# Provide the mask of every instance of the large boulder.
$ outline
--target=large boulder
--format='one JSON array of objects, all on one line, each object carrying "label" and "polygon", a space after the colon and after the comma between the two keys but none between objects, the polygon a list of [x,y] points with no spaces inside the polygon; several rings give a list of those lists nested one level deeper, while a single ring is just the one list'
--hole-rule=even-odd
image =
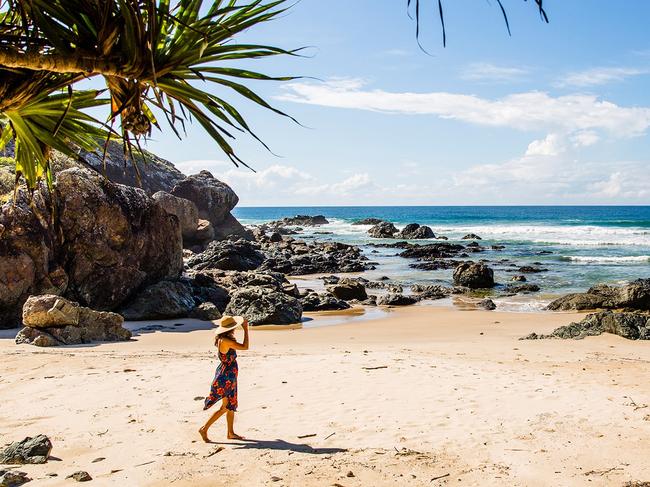
[{"label": "large boulder", "polygon": [[42,434],[35,437],[27,437],[20,441],[12,443],[0,452],[0,464],[16,465],[17,464],[42,464],[47,462],[50,453],[52,449],[52,444],[48,437]]},{"label": "large boulder", "polygon": [[431,228],[425,225],[422,226],[416,223],[412,223],[407,225],[397,234],[396,238],[401,239],[424,239],[435,238],[435,235]]},{"label": "large boulder", "polygon": [[604,311],[593,314],[589,314],[581,321],[557,328],[551,334],[545,335],[538,335],[534,332],[523,339],[564,338],[580,339],[590,336],[599,335],[603,333],[609,333],[621,336],[628,339],[637,339],[650,340],[650,314],[634,312],[620,312]]},{"label": "large boulder", "polygon": [[147,287],[137,294],[119,313],[126,320],[132,321],[154,319],[167,319],[183,317],[187,317],[191,311],[195,308],[195,303],[190,285],[184,282],[178,281],[162,281]]},{"label": "large boulder", "polygon": [[247,318],[251,325],[273,324],[278,325],[300,323],[303,309],[299,300],[281,291],[275,290],[269,287],[255,286],[241,288],[234,292],[226,309],[226,314],[233,315],[239,315]]},{"label": "large boulder", "polygon": [[357,280],[348,278],[343,278],[334,284],[328,285],[326,287],[329,292],[337,298],[347,301],[354,300],[354,299],[362,301],[368,298],[365,287],[362,283]]},{"label": "large boulder", "polygon": [[198,208],[200,218],[209,221],[213,227],[215,238],[220,239],[233,235],[251,238],[250,233],[232,216],[231,212],[239,200],[235,192],[226,184],[218,180],[209,171],[202,171],[198,174],[192,175],[178,182],[170,192],[175,196],[192,201]]},{"label": "large boulder", "polygon": [[192,201],[182,198],[177,197],[169,193],[162,191],[158,191],[151,197],[169,213],[177,217],[179,221],[184,241],[188,240],[192,240],[196,238],[196,234],[199,223],[198,210],[196,206]]},{"label": "large boulder", "polygon": [[483,263],[463,262],[456,267],[453,274],[454,285],[461,286],[473,289],[494,287],[495,283],[494,281],[493,270]]},{"label": "large boulder", "polygon": [[[112,183],[95,172],[73,167],[58,173],[52,196],[45,187],[36,191],[32,199],[23,191],[19,191],[15,201],[5,204],[0,211],[0,328],[16,326],[19,322],[22,306],[29,295],[48,294],[60,294],[89,307],[102,310],[113,310],[131,297],[143,286],[155,283],[162,279],[179,277],[183,268],[181,233],[177,218],[171,216],[142,190]],[[56,227],[51,226],[50,214],[57,214]]]},{"label": "large boulder", "polygon": [[123,319],[118,313],[96,311],[55,295],[40,295],[30,297],[25,303],[23,311],[23,322],[25,326],[17,335],[15,339],[17,344],[25,343],[40,346],[50,346],[80,344],[98,341],[125,341],[131,338],[130,331],[122,327]]},{"label": "large boulder", "polygon": [[548,310],[559,310],[563,311],[574,310],[619,309],[646,310],[650,310],[650,279],[639,279],[622,286],[611,286],[602,284],[594,286],[585,293],[574,293],[563,296],[555,300],[548,305]]},{"label": "large boulder", "polygon": [[244,239],[230,240],[214,241],[209,244],[205,251],[199,254],[192,256],[187,262],[188,267],[195,270],[214,269],[240,271],[247,271],[256,269],[263,263],[265,259],[264,255],[260,252],[259,247],[256,243],[248,241]]},{"label": "large boulder", "polygon": [[368,230],[368,235],[374,238],[392,238],[399,231],[392,223],[388,222],[382,222],[375,225]]}]

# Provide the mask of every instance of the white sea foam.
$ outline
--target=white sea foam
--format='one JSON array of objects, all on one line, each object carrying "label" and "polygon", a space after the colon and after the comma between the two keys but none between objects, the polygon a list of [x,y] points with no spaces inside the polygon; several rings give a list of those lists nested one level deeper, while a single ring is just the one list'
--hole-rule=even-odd
[{"label": "white sea foam", "polygon": [[642,255],[640,256],[561,256],[560,259],[562,260],[588,264],[627,264],[650,263],[650,256],[646,255]]}]

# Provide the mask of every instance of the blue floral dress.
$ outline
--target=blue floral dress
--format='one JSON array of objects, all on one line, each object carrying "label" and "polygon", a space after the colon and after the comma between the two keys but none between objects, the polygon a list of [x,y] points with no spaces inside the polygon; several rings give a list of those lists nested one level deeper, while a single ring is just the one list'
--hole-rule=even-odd
[{"label": "blue floral dress", "polygon": [[238,365],[236,360],[237,356],[235,349],[229,349],[226,354],[218,352],[220,363],[216,370],[215,376],[211,387],[210,394],[205,398],[204,410],[209,408],[218,401],[225,397],[227,401],[227,409],[233,412],[237,410],[238,401],[237,398],[237,387]]}]

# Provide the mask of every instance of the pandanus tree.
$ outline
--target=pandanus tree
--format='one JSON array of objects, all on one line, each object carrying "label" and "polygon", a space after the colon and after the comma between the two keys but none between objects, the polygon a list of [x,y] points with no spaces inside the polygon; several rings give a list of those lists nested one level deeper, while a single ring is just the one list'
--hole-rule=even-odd
[{"label": "pandanus tree", "polygon": [[[237,155],[231,144],[237,132],[243,132],[259,140],[236,106],[225,100],[229,92],[243,97],[266,109],[288,116],[265,101],[246,85],[247,80],[267,80],[286,81],[294,77],[271,77],[255,71],[233,67],[231,61],[258,59],[282,55],[297,55],[299,51],[270,46],[234,42],[244,31],[276,18],[288,8],[287,0],[0,0],[0,149],[13,140],[16,165],[16,182],[22,177],[31,191],[42,178],[52,184],[49,156],[53,148],[76,158],[80,151],[103,151],[111,139],[120,140],[137,171],[135,152],[141,154],[140,140],[149,136],[153,127],[162,129],[154,113],[166,117],[170,129],[181,138],[190,119],[198,122],[235,165],[245,164]],[[420,22],[420,4],[436,1],[445,45],[446,39],[442,0],[407,0],[407,7],[414,7],[418,39]],[[76,90],[77,83],[88,78],[101,78],[105,88],[94,90]],[[95,115],[98,107],[104,107],[107,115],[100,119]],[[541,0],[533,0],[546,21]],[[497,1],[509,29],[506,13],[501,2]]]}]

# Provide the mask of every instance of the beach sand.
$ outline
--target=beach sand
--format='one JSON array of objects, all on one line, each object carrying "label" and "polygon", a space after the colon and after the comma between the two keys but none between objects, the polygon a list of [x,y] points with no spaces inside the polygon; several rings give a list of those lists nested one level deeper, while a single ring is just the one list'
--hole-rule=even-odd
[{"label": "beach sand", "polygon": [[256,441],[238,442],[225,440],[225,423],[220,420],[210,432],[214,444],[203,444],[196,430],[211,412],[202,412],[203,398],[208,392],[216,364],[211,331],[202,326],[138,334],[131,342],[46,349],[15,345],[10,338],[0,339],[0,445],[43,433],[55,444],[48,464],[19,466],[42,486],[71,485],[64,477],[81,469],[91,473],[94,485],[147,486],[218,486],[222,485],[325,486],[441,485],[512,486],[622,486],[625,482],[650,480],[650,344],[607,335],[578,341],[518,341],[529,332],[546,332],[580,318],[580,314],[527,314],[456,310],[451,308],[416,306],[391,311],[386,317],[296,330],[251,330],[252,350],[240,353],[238,432]]}]

